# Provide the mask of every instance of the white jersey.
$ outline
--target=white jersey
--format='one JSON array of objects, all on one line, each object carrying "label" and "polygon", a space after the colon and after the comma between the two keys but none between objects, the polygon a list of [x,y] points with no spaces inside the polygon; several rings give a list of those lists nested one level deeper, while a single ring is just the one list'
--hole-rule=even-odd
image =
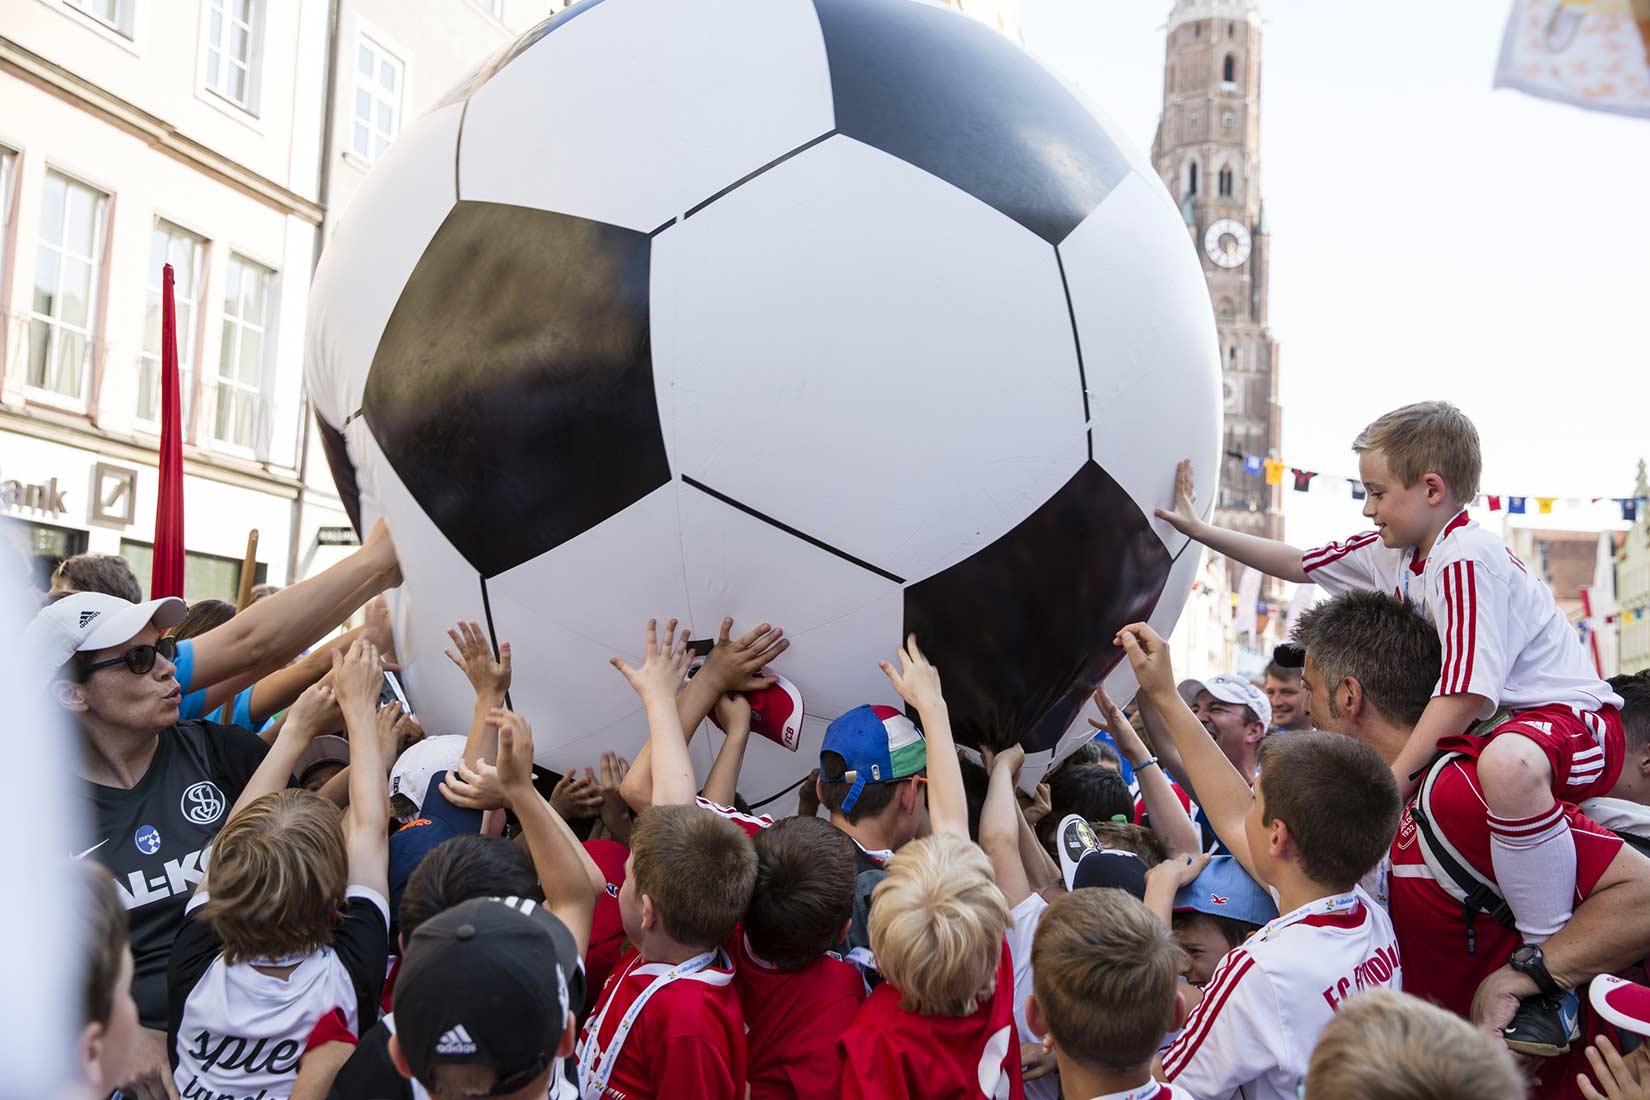
[{"label": "white jersey", "polygon": [[[1196,1100],[1192,1094],[1174,1085],[1151,1081],[1133,1089],[1107,1094],[1092,1098],[1092,1100]],[[1037,1082],[1027,1082],[1029,1097],[1029,1086]]]},{"label": "white jersey", "polygon": [[[1025,1002],[1033,992],[1032,950],[1037,929],[1049,904],[1034,890],[1011,911],[1011,924],[1006,933],[1013,965],[1014,979],[1014,1016],[1019,1043],[1040,1044],[1042,1037],[1032,1030],[1025,1016]],[[1059,1100],[1060,1084],[1057,1073],[1024,1082],[1025,1100]]]},{"label": "white jersey", "polygon": [[321,1018],[337,1008],[343,1011],[349,1031],[358,1036],[375,1021],[388,953],[389,906],[385,898],[370,887],[351,885],[331,943],[300,959],[274,961],[272,965],[297,964],[285,979],[266,974],[248,962],[226,963],[217,934],[197,915],[209,897],[203,891],[190,900],[169,964],[170,1029],[175,1051],[174,1081],[180,1097],[254,1097],[281,1100],[290,1095],[309,1034]]},{"label": "white jersey", "polygon": [[1386,913],[1359,887],[1349,893],[1318,899],[1277,918],[1223,957],[1182,1033],[1161,1058],[1165,1078],[1203,1100],[1295,1100],[1320,1032],[1347,997],[1367,988],[1401,989],[1401,971],[1395,934]]},{"label": "white jersey", "polygon": [[1500,706],[1514,711],[1553,704],[1567,704],[1585,712],[1622,704],[1619,698],[1599,676],[1549,588],[1495,535],[1480,526],[1463,510],[1445,526],[1426,559],[1416,560],[1417,548],[1387,549],[1374,530],[1303,553],[1302,565],[1309,578],[1331,595],[1358,589],[1390,593],[1415,607],[1439,632],[1443,645],[1443,666],[1434,696],[1472,693],[1486,699],[1478,717],[1487,718]]}]

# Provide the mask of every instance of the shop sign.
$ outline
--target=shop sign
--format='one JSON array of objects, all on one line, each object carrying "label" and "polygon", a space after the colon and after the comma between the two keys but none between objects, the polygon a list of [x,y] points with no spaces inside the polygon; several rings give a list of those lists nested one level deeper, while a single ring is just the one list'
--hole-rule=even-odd
[{"label": "shop sign", "polygon": [[99,461],[94,468],[90,521],[97,523],[124,526],[131,524],[135,517],[137,470]]},{"label": "shop sign", "polygon": [[41,512],[55,516],[61,516],[67,512],[66,493],[58,487],[58,482],[55,477],[40,483],[27,483],[17,480],[0,480],[0,505],[9,510]]},{"label": "shop sign", "polygon": [[323,526],[318,528],[316,538],[317,544],[321,546],[354,546],[359,545],[359,540],[353,528],[348,526]]}]

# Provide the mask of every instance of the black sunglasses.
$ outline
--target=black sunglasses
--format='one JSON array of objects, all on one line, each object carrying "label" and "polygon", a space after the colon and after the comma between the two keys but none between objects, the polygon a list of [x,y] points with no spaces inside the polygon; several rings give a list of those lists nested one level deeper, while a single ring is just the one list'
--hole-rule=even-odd
[{"label": "black sunglasses", "polygon": [[106,668],[123,665],[133,674],[142,675],[149,673],[153,669],[157,655],[170,662],[175,659],[178,644],[174,638],[164,637],[154,644],[139,645],[125,651],[121,656],[92,664],[86,670],[87,674]]}]

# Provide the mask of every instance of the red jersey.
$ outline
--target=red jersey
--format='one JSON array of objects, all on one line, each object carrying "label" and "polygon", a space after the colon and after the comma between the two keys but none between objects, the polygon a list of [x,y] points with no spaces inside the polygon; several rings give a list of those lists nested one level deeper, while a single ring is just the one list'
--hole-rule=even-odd
[{"label": "red jersey", "polygon": [[732,962],[719,948],[708,966],[657,987],[626,1033],[621,1025],[629,1009],[655,982],[673,969],[670,964],[644,962],[634,948],[626,951],[604,985],[595,1010],[585,1024],[580,1037],[581,1068],[619,1047],[604,1089],[598,1094],[604,1100],[650,1100],[689,1096],[711,1100],[744,1100],[746,1091],[746,1046],[744,1021],[733,985]]},{"label": "red jersey", "polygon": [[[1474,920],[1475,949],[1469,954],[1458,889],[1438,878],[1424,860],[1410,806],[1406,805],[1391,850],[1390,912],[1402,957],[1413,962],[1404,968],[1404,991],[1438,1004],[1467,1019],[1476,989],[1489,974],[1503,967],[1523,938],[1482,912]],[[1441,763],[1431,782],[1430,812],[1434,830],[1462,860],[1487,879],[1494,880],[1486,806],[1471,755]],[[1577,906],[1594,887],[1624,842],[1567,803],[1561,803],[1576,842],[1576,902]],[[1531,1095],[1544,1100],[1579,1097],[1574,1078],[1577,1072],[1590,1072],[1581,1043],[1575,1043],[1569,1054],[1540,1063],[1539,1086]],[[1481,749],[1483,739],[1463,738],[1474,743]]]},{"label": "red jersey", "polygon": [[900,1008],[900,992],[886,981],[873,991],[840,1041],[845,1058],[841,1096],[848,1100],[1025,1100],[1013,1011],[1014,976],[1011,955],[1005,937],[993,994],[967,1017],[925,1016]]},{"label": "red jersey", "polygon": [[617,897],[624,882],[628,849],[621,843],[608,839],[584,841],[583,846],[605,877],[604,891],[597,898],[587,952],[584,961],[588,994],[580,1013],[593,1011],[607,979],[627,943]]},{"label": "red jersey", "polygon": [[736,969],[734,982],[747,1026],[749,1100],[838,1100],[841,1094],[842,1056],[837,1040],[852,1023],[865,997],[864,983],[855,967],[833,956],[823,955],[798,971],[782,971],[754,956],[744,932],[738,929],[725,945]]}]

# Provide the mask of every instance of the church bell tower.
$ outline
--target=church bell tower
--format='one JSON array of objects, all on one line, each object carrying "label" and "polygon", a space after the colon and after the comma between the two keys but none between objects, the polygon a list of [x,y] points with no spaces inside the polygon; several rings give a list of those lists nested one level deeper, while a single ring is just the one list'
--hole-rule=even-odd
[{"label": "church bell tower", "polygon": [[1215,312],[1222,359],[1225,427],[1216,522],[1267,537],[1282,538],[1281,485],[1267,486],[1264,472],[1246,468],[1243,456],[1277,460],[1282,424],[1278,402],[1278,349],[1267,328],[1269,246],[1260,189],[1259,157],[1261,30],[1258,0],[1177,0],[1168,20],[1163,109],[1152,150],[1153,164],[1178,204],[1201,261]]}]

